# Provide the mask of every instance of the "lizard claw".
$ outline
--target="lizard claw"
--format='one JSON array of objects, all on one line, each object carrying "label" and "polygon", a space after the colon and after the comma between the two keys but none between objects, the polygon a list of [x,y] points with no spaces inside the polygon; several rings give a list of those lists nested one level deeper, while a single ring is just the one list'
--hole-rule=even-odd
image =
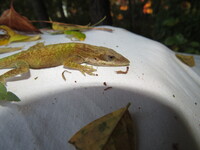
[{"label": "lizard claw", "polygon": [[94,76],[96,74],[92,73],[96,71],[97,70],[93,68],[93,67],[85,65],[86,66],[81,66],[83,67],[79,70],[85,77],[85,73],[86,74]]}]

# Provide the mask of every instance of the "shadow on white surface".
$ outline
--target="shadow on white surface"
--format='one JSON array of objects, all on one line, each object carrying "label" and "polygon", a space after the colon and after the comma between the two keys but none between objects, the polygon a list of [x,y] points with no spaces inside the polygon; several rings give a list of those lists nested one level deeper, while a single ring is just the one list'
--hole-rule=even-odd
[{"label": "shadow on white surface", "polygon": [[59,149],[74,150],[75,148],[67,142],[71,136],[81,128],[90,122],[106,114],[125,106],[128,102],[132,102],[129,110],[136,125],[137,139],[137,150],[187,150],[189,149],[194,150],[198,149],[194,139],[184,122],[181,115],[177,114],[175,110],[164,104],[156,97],[137,90],[114,88],[104,91],[105,87],[87,87],[83,88],[77,88],[69,90],[65,90],[57,92],[49,93],[40,97],[36,97],[27,102],[15,103],[0,103],[3,105],[4,111],[0,113],[1,124],[0,125],[0,150],[52,150]]}]

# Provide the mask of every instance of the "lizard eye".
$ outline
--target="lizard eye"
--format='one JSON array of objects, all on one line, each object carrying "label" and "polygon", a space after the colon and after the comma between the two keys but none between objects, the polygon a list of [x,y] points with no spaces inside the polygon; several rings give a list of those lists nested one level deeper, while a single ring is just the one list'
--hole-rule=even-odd
[{"label": "lizard eye", "polygon": [[104,57],[106,61],[111,61],[116,58],[114,57],[116,56],[109,55],[105,55]]}]

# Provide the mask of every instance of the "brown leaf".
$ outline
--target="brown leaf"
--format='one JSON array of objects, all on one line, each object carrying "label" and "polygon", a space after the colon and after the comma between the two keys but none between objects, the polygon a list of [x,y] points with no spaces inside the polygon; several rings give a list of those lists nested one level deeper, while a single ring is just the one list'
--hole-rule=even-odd
[{"label": "brown leaf", "polygon": [[68,142],[74,145],[75,145],[76,149],[79,150],[131,150],[135,150],[136,145],[135,142],[135,134],[134,129],[133,122],[129,113],[128,108],[130,104],[128,106],[106,115],[92,122],[86,126],[84,127],[73,136]]},{"label": "brown leaf", "polygon": [[13,29],[20,31],[34,33],[42,33],[38,30],[40,29],[35,28],[31,23],[26,17],[22,16],[18,13],[17,13],[13,7],[12,1],[11,4],[10,9],[5,10],[1,16],[0,19],[0,24],[2,25],[6,25]]}]

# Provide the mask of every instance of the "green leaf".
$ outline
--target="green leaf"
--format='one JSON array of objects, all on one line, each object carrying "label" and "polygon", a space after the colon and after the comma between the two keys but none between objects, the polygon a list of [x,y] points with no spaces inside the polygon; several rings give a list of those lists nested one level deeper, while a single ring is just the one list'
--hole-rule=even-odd
[{"label": "green leaf", "polygon": [[165,45],[171,46],[176,44],[175,39],[173,36],[169,36],[171,37],[167,37],[164,42]]},{"label": "green leaf", "polygon": [[179,19],[177,18],[171,18],[173,17],[169,18],[165,20],[164,19],[163,25],[171,27],[177,25],[175,24],[179,23]]},{"label": "green leaf", "polygon": [[13,93],[8,91],[7,93],[7,90],[3,83],[0,82],[0,100],[11,101],[20,101],[20,99]]},{"label": "green leaf", "polygon": [[0,100],[5,100],[6,94],[7,94],[7,90],[5,86],[0,82]]},{"label": "green leaf", "polygon": [[181,33],[177,33],[179,34],[176,34],[172,36],[166,38],[164,42],[165,44],[169,46],[176,45],[181,45],[186,43],[187,42],[187,38],[186,40],[183,35]]},{"label": "green leaf", "polygon": [[4,94],[0,93],[0,101],[3,100],[5,100],[6,96],[6,94]]},{"label": "green leaf", "polygon": [[86,37],[87,36],[83,33],[79,31],[64,31],[64,33],[68,35],[70,38],[74,38],[80,41],[84,41]]},{"label": "green leaf", "polygon": [[0,82],[0,93],[7,93],[7,90],[3,83]]},{"label": "green leaf", "polygon": [[184,34],[179,34],[181,33],[175,35],[175,39],[178,45],[179,44],[180,45],[186,43],[187,41],[183,35]]},{"label": "green leaf", "polygon": [[194,41],[189,44],[193,47],[200,47],[200,43]]},{"label": "green leaf", "polygon": [[7,92],[6,99],[4,100],[11,101],[20,101],[20,100],[15,94],[11,92]]}]

